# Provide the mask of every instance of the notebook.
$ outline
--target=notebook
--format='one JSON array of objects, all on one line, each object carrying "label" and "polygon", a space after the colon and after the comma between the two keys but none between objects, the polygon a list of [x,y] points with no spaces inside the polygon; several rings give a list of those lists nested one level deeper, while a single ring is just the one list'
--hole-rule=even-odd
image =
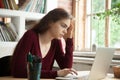
[{"label": "notebook", "polygon": [[65,79],[65,76],[64,79],[60,79],[60,77],[57,77],[56,80],[79,80],[77,79],[82,80],[99,80],[105,78],[107,74],[109,68],[114,54],[115,49],[113,48],[97,48],[96,54],[95,57],[94,62],[90,71],[88,75],[88,72],[84,74],[81,75],[81,73],[77,73],[79,74],[75,77],[76,76],[67,75],[66,77],[70,79]]}]

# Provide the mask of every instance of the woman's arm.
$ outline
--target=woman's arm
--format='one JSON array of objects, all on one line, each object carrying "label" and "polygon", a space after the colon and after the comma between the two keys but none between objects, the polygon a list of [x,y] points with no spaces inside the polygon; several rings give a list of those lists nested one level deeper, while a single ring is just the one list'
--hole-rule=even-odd
[{"label": "woman's arm", "polygon": [[[66,33],[64,37],[65,39],[65,45],[62,45],[61,41],[59,39],[57,44],[56,42],[57,45],[56,52],[56,53],[55,57],[57,62],[59,63],[57,64],[61,67],[60,68],[64,69],[62,68],[71,68],[72,67],[73,59],[73,38],[72,40],[73,36],[73,32],[74,26],[73,27],[73,22],[72,20],[69,29],[68,27],[67,34]],[[66,46],[65,47],[65,48],[62,47]],[[64,48],[65,50],[66,51],[63,50]]]},{"label": "woman's arm", "polygon": [[60,40],[58,40],[57,45],[57,47],[55,53],[55,58],[57,62],[61,69],[66,68],[72,68],[73,58],[73,39],[67,38],[66,43],[65,54],[62,49],[62,44]]},{"label": "woman's arm", "polygon": [[29,52],[33,43],[32,40],[32,34],[29,30],[29,32],[26,32],[20,40],[17,45],[14,51],[12,58],[12,68],[11,66],[12,70],[12,76],[17,77],[27,77],[27,71],[26,67],[27,61],[27,55]]}]

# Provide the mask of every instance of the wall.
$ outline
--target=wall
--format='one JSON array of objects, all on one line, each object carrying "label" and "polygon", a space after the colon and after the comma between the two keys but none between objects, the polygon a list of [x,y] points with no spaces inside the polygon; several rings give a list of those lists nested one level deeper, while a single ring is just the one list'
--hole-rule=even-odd
[{"label": "wall", "polygon": [[72,13],[72,0],[58,0],[58,7],[63,8],[69,12],[70,13]]}]

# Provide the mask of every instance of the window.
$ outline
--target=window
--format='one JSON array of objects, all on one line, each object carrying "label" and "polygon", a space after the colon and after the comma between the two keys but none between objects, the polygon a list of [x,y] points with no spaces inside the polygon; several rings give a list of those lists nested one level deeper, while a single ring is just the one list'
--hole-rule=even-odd
[{"label": "window", "polygon": [[96,15],[96,14],[105,12],[105,11],[114,7],[114,3],[115,4],[119,2],[120,4],[119,0],[76,0],[75,2],[76,6],[75,11],[76,11],[75,15],[76,19],[75,24],[76,28],[75,26],[75,51],[91,51],[92,47],[92,45],[96,45],[98,47],[113,47],[117,49],[118,51],[120,47],[120,36],[119,38],[120,33],[120,29],[119,24],[118,24],[114,21],[112,16],[108,16],[104,18],[100,18],[102,17]]}]

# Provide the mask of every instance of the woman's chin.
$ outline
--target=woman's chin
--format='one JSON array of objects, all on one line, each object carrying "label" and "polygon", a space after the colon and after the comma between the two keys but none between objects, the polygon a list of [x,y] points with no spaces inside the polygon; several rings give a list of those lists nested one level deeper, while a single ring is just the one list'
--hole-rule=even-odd
[{"label": "woman's chin", "polygon": [[63,37],[57,37],[57,39],[61,39]]},{"label": "woman's chin", "polygon": [[56,39],[62,39],[60,37]]}]

